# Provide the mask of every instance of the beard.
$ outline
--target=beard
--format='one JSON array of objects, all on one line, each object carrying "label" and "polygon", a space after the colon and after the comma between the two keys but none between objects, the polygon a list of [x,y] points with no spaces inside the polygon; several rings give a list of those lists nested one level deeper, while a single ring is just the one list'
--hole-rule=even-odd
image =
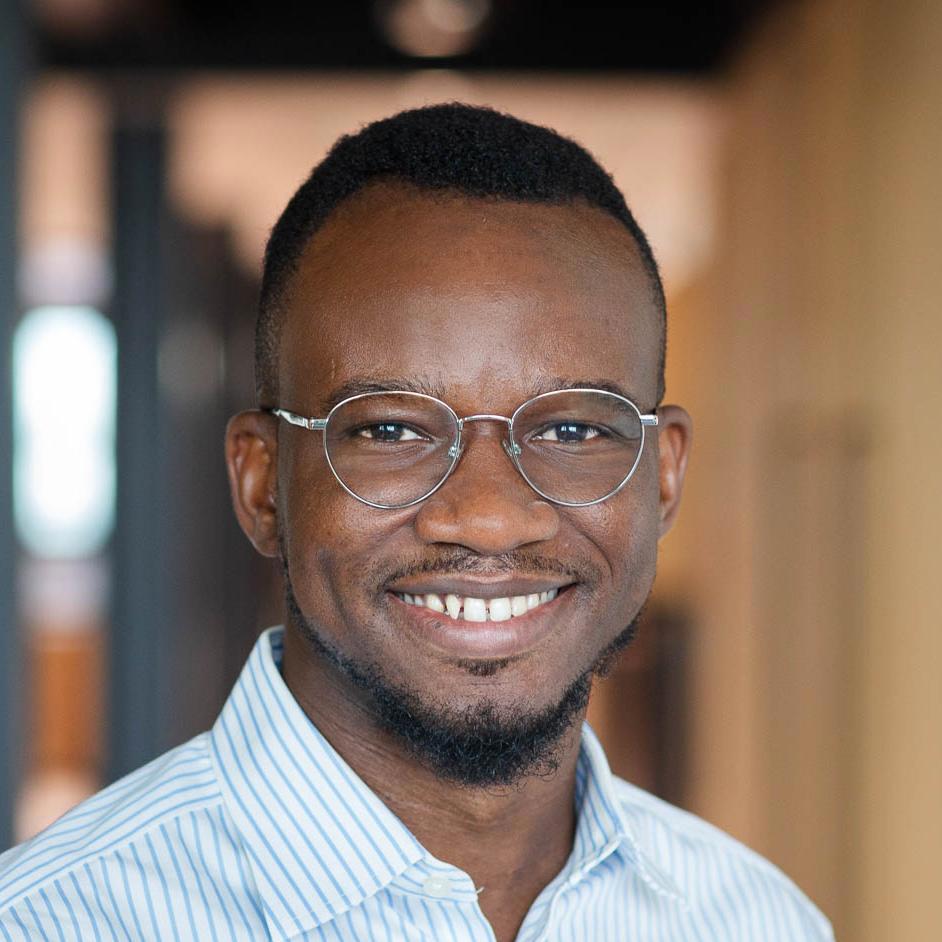
[{"label": "beard", "polygon": [[[587,706],[594,677],[604,677],[616,663],[618,655],[635,639],[644,605],[626,627],[600,652],[591,666],[575,677],[556,702],[536,712],[521,706],[509,708],[485,699],[459,710],[420,696],[416,691],[389,678],[376,663],[355,661],[336,648],[301,611],[294,593],[285,553],[281,553],[288,616],[293,626],[321,657],[367,696],[379,728],[396,738],[414,759],[451,784],[478,789],[512,787],[533,776],[551,777],[559,768],[559,751],[564,736]],[[470,662],[464,665],[469,672],[482,676],[495,673],[508,662]]]}]

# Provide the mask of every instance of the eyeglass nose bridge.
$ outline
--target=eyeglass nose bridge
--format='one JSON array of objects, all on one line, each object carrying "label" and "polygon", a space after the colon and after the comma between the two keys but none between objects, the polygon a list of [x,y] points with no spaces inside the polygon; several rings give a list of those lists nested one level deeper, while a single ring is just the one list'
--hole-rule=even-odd
[{"label": "eyeglass nose bridge", "polygon": [[[450,458],[455,462],[463,450],[462,435],[465,423],[476,421],[496,421],[506,423],[509,434],[512,430],[512,419],[508,417],[494,414],[477,414],[458,419],[458,438],[450,448],[448,453]],[[515,465],[522,451],[517,444],[508,438],[502,440],[502,447]]]}]

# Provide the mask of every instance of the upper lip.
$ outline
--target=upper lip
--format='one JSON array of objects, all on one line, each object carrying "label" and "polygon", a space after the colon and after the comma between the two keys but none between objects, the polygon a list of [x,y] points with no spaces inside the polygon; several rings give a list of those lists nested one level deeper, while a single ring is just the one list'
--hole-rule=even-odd
[{"label": "upper lip", "polygon": [[387,587],[389,591],[414,595],[436,594],[442,596],[450,594],[466,597],[486,599],[506,598],[544,592],[553,589],[561,589],[572,584],[572,580],[558,577],[538,577],[516,576],[509,578],[505,576],[490,579],[480,578],[475,579],[452,576],[438,576],[412,580],[403,580],[392,584]]}]

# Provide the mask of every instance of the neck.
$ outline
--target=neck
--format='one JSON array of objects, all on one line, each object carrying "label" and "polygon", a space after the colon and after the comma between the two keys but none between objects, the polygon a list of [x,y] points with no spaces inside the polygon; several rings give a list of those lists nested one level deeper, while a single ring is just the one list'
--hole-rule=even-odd
[{"label": "neck", "polygon": [[571,852],[575,830],[574,790],[583,710],[558,745],[558,769],[551,775],[529,776],[510,786],[474,788],[448,781],[417,760],[397,737],[380,728],[369,705],[334,668],[304,649],[295,632],[286,632],[283,677],[296,700],[324,737],[432,855],[468,873],[476,887],[481,889],[480,903],[500,942],[512,939],[539,892],[558,874]]}]

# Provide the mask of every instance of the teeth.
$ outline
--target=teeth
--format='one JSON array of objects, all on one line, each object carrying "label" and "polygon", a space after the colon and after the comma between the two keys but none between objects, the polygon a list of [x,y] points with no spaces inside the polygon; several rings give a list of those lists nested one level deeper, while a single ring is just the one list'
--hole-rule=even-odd
[{"label": "teeth", "polygon": [[479,622],[483,622],[487,620],[487,603],[482,599],[471,597],[465,597],[463,614],[466,621]]},{"label": "teeth", "polygon": [[494,622],[510,620],[512,612],[511,607],[511,602],[509,598],[504,597],[502,598],[496,598],[491,600],[488,607],[488,612],[490,620]]},{"label": "teeth", "polygon": [[461,618],[473,622],[502,622],[525,613],[557,598],[558,589],[552,589],[539,593],[509,597],[501,597],[488,600],[471,597],[463,597],[453,594],[448,594],[443,598],[439,594],[415,595],[408,593],[397,593],[406,603],[420,607],[425,607],[439,613],[447,613],[453,619]]}]

